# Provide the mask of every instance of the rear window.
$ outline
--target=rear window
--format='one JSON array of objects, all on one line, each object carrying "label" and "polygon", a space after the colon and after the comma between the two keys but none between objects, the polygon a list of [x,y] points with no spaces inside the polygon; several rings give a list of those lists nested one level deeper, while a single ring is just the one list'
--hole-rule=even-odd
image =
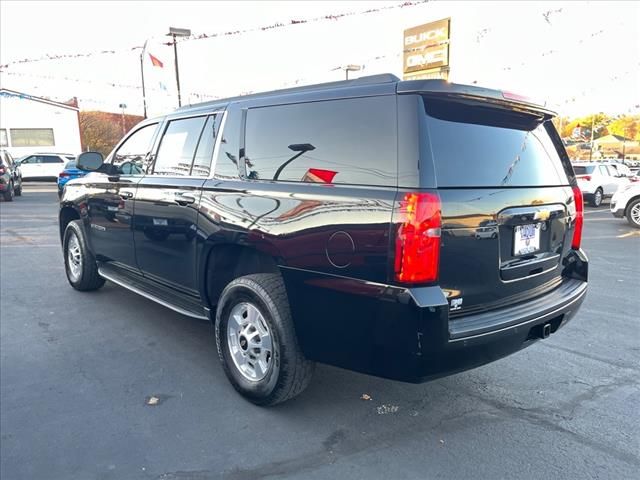
[{"label": "rear window", "polygon": [[437,185],[441,187],[498,187],[567,185],[568,181],[559,155],[547,131],[552,126],[531,114],[515,112],[430,98],[425,98],[428,135],[434,160]]},{"label": "rear window", "polygon": [[591,174],[595,171],[595,166],[586,166],[574,165],[573,167],[575,175],[582,175]]}]

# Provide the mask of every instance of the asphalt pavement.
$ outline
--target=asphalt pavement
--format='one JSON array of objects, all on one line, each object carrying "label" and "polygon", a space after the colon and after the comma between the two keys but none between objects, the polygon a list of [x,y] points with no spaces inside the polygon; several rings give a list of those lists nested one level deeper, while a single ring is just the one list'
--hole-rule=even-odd
[{"label": "asphalt pavement", "polygon": [[[23,196],[0,206],[0,478],[8,480],[33,479],[147,479],[176,480],[285,478],[290,479],[593,479],[636,479],[640,470],[640,231],[611,216],[606,207],[597,210],[587,207],[583,246],[591,261],[589,294],[576,318],[559,332],[525,350],[487,366],[421,385],[394,382],[320,365],[309,389],[298,398],[273,408],[258,408],[239,397],[226,379],[217,358],[211,325],[185,317],[110,283],[95,293],[74,292],[65,279],[57,222],[57,198],[54,184],[26,184]],[[151,395],[159,399],[155,406],[146,405]]]}]

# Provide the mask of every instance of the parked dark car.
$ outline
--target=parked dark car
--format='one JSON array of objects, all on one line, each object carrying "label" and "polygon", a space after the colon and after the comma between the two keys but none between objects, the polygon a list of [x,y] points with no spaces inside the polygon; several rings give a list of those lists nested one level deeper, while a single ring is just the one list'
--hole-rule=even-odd
[{"label": "parked dark car", "polygon": [[22,177],[20,169],[18,165],[14,160],[9,152],[5,150],[0,150],[0,193],[5,201],[12,201],[15,196],[20,196],[22,193]]},{"label": "parked dark car", "polygon": [[65,166],[63,171],[58,175],[57,186],[58,184],[58,196],[61,197],[65,186],[67,182],[76,178],[80,178],[87,174],[88,172],[84,170],[77,168],[76,162],[74,158],[74,160],[68,161]]},{"label": "parked dark car", "polygon": [[551,120],[554,113],[511,94],[436,80],[401,81],[390,74],[221,100],[183,108],[167,116],[144,121],[131,131],[104,161],[98,152],[80,154],[78,166],[93,172],[66,185],[61,202],[60,231],[68,280],[76,290],[95,290],[109,280],[183,314],[214,322],[219,356],[229,380],[240,393],[257,404],[272,405],[301,393],[308,384],[317,361],[374,375],[411,382],[421,382],[486,364],[552,335],[575,315],[587,291],[588,260],[581,249],[583,201],[569,160]]}]

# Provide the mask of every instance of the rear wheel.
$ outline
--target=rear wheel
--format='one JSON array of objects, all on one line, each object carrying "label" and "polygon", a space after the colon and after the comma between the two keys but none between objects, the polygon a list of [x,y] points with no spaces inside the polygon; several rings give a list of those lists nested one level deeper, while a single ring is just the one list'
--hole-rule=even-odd
[{"label": "rear wheel", "polygon": [[629,223],[636,228],[640,228],[640,199],[636,199],[628,205],[626,213],[626,217]]},{"label": "rear wheel", "polygon": [[69,223],[65,230],[63,246],[65,265],[65,269],[68,280],[72,287],[80,291],[89,291],[98,289],[104,285],[105,281],[98,273],[97,265],[94,257],[87,247],[86,237],[80,220],[74,220]]},{"label": "rear wheel", "polygon": [[5,201],[9,202],[13,201],[14,193],[14,189],[13,182],[9,182],[6,189],[3,193],[3,197]]},{"label": "rear wheel", "polygon": [[20,186],[16,187],[14,187],[14,192],[15,196],[21,196],[22,194],[22,182],[20,182]]},{"label": "rear wheel", "polygon": [[601,188],[599,187],[595,192],[592,197],[591,202],[592,206],[597,207],[598,207],[602,204],[603,196],[603,192]]},{"label": "rear wheel", "polygon": [[273,405],[287,400],[299,394],[308,386],[314,370],[314,363],[305,358],[299,347],[290,313],[285,287],[279,274],[252,274],[233,280],[223,291],[216,311],[216,339],[219,356],[226,374],[235,389],[248,400],[259,405]]}]

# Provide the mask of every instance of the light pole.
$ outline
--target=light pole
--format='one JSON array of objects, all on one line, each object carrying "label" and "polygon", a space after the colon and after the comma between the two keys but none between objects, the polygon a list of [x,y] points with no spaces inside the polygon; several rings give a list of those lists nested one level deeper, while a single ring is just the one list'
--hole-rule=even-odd
[{"label": "light pole", "polygon": [[127,107],[127,105],[123,103],[121,103],[120,105],[119,103],[119,108],[121,108],[122,131],[122,135],[124,136],[126,132],[125,127],[125,110]]},{"label": "light pole", "polygon": [[169,44],[172,44],[174,49],[174,55],[176,78],[178,98],[178,106],[181,107],[181,93],[179,75],[178,59],[177,48],[177,37],[187,37],[191,35],[190,29],[178,28],[174,27],[170,27],[167,36],[171,36],[174,40]]},{"label": "light pole", "polygon": [[364,67],[360,65],[350,64],[342,68],[345,70],[346,78],[347,81],[349,78],[349,71],[359,71]]},{"label": "light pole", "polygon": [[626,134],[627,128],[625,127],[623,127],[623,142],[622,163],[625,164],[626,148]]},{"label": "light pole", "polygon": [[143,103],[144,119],[148,118],[147,117],[147,112],[146,93],[144,75],[144,57],[146,50],[148,39],[144,44],[140,56],[140,63],[141,75],[142,89]]}]

